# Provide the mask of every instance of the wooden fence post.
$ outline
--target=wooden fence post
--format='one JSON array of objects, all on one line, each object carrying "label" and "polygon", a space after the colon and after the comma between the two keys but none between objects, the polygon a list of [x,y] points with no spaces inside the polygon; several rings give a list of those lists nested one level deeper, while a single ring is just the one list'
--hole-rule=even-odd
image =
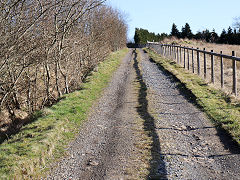
[{"label": "wooden fence post", "polygon": [[[236,60],[234,59],[232,61],[233,75],[233,92],[235,95],[236,97],[237,95],[237,79],[236,64]],[[234,58],[235,55],[235,51],[232,51],[232,55]]]},{"label": "wooden fence post", "polygon": [[170,57],[172,60],[172,57],[173,55],[172,56],[173,52],[172,54],[173,50],[173,49],[171,45],[170,46]]},{"label": "wooden fence post", "polygon": [[[224,68],[223,57],[221,56],[220,59],[221,63],[220,61],[221,65],[221,88],[225,87],[224,86]],[[220,54],[222,55],[222,51],[220,51]]]},{"label": "wooden fence post", "polygon": [[173,50],[173,60],[177,59],[176,58],[176,47],[173,45],[172,44]]},{"label": "wooden fence post", "polygon": [[180,65],[182,62],[182,48],[180,44]]},{"label": "wooden fence post", "polygon": [[174,44],[173,47],[173,52],[174,50],[173,58],[174,60],[178,59],[176,57],[176,48]]},{"label": "wooden fence post", "polygon": [[179,59],[178,54],[179,56],[178,49],[178,45],[177,47],[177,61],[179,64]]},{"label": "wooden fence post", "polygon": [[194,74],[194,51],[192,46],[192,71]]},{"label": "wooden fence post", "polygon": [[169,45],[169,51],[170,55],[169,53],[169,58],[171,58],[172,53],[171,52],[171,48],[172,50],[171,45]]},{"label": "wooden fence post", "polygon": [[177,49],[175,49],[176,55],[176,59],[178,63],[178,47],[174,47]]},{"label": "wooden fence post", "polygon": [[171,50],[170,44],[169,46],[168,44],[169,53],[168,54],[169,59],[170,58]]},{"label": "wooden fence post", "polygon": [[168,58],[169,51],[168,49],[168,45],[166,45],[166,54]]},{"label": "wooden fence post", "polygon": [[[211,54],[211,81],[214,85],[215,81],[215,79],[214,76],[215,78],[214,71],[214,56],[215,55]],[[213,53],[213,50],[211,50],[211,53]]]},{"label": "wooden fence post", "polygon": [[187,49],[187,53],[188,61],[188,70],[190,70],[190,60],[189,53],[189,49]]},{"label": "wooden fence post", "polygon": [[204,54],[204,77],[206,80],[207,76],[207,71],[206,58],[206,52],[205,54],[206,48],[204,48],[203,51],[204,51],[203,56]]},{"label": "wooden fence post", "polygon": [[166,44],[165,49],[165,56],[168,57],[168,46]]},{"label": "wooden fence post", "polygon": [[165,55],[167,58],[167,46],[164,46],[165,50]]},{"label": "wooden fence post", "polygon": [[197,66],[198,70],[198,75],[200,75],[200,61],[199,50],[198,52],[199,48],[197,48],[197,64],[198,68]]},{"label": "wooden fence post", "polygon": [[186,68],[186,50],[184,45],[184,68]]},{"label": "wooden fence post", "polygon": [[172,49],[170,45],[169,46],[169,59],[171,59],[172,53]]},{"label": "wooden fence post", "polygon": [[166,57],[168,57],[168,46],[166,44]]},{"label": "wooden fence post", "polygon": [[177,59],[176,56],[176,48],[174,44],[173,47],[173,59],[176,60]]}]

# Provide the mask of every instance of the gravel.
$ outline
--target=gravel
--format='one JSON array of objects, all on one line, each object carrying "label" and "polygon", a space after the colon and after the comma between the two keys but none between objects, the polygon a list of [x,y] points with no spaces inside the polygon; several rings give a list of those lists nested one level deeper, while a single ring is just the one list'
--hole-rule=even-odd
[{"label": "gravel", "polygon": [[[97,103],[93,107],[89,117],[80,129],[77,137],[69,146],[65,157],[60,161],[54,164],[47,179],[111,179],[141,179],[132,170],[133,175],[128,171],[137,166],[141,166],[141,162],[137,161],[139,153],[139,147],[136,147],[136,142],[140,140],[136,135],[141,128],[153,132],[148,134],[153,138],[152,148],[150,150],[151,159],[147,160],[149,171],[156,174],[149,174],[149,179],[192,179],[196,180],[201,179],[240,179],[240,151],[238,147],[234,145],[226,134],[222,131],[215,128],[207,117],[189,100],[188,96],[178,89],[179,83],[174,80],[170,75],[166,73],[153,62],[149,60],[147,53],[140,49],[141,61],[137,64],[132,48],[123,60],[121,65],[113,76],[112,80]],[[137,76],[142,89],[137,92],[133,87],[133,82],[136,82]],[[136,126],[135,120],[140,117],[145,123],[137,125],[143,127],[132,128]],[[142,114],[141,110],[147,111]],[[153,166],[154,162],[158,166]],[[147,127],[150,123],[151,127]]]},{"label": "gravel", "polygon": [[[154,111],[155,123],[156,129],[160,143],[161,150],[158,155],[164,159],[165,171],[166,169],[168,179],[240,179],[240,150],[223,131],[217,130],[203,112],[202,112],[186,97],[188,96],[178,89],[179,82],[176,82],[172,76],[168,74],[163,70],[157,66],[154,62],[150,61],[148,55],[144,51],[140,50],[142,58],[141,67],[144,80],[148,89],[149,105]],[[160,171],[164,168],[160,168]]]}]

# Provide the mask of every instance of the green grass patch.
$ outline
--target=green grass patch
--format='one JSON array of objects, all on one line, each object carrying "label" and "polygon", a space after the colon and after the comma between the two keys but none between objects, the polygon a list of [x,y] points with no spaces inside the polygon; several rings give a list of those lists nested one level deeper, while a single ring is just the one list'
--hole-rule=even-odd
[{"label": "green grass patch", "polygon": [[170,73],[181,82],[179,88],[185,89],[185,94],[188,94],[190,98],[195,102],[197,106],[201,108],[213,121],[215,125],[222,128],[228,132],[240,146],[240,102],[238,102],[227,95],[220,90],[218,90],[207,85],[203,79],[196,75],[188,72],[180,66],[173,61],[167,59],[162,57],[153,51],[148,49],[145,49],[148,53],[151,58],[161,67],[163,67],[166,71]]},{"label": "green grass patch", "polygon": [[7,140],[0,145],[0,179],[38,179],[48,171],[49,164],[65,154],[65,150],[64,149],[71,140],[73,140],[77,133],[82,122],[87,119],[87,116],[91,107],[96,100],[100,97],[103,90],[108,84],[111,78],[113,73],[119,65],[122,59],[128,51],[126,48],[117,52],[111,53],[107,59],[99,64],[97,72],[92,72],[92,74],[86,78],[86,82],[82,84],[82,90],[80,90],[64,96],[63,100],[49,108],[46,108],[36,113],[34,122],[23,127],[20,132]]}]

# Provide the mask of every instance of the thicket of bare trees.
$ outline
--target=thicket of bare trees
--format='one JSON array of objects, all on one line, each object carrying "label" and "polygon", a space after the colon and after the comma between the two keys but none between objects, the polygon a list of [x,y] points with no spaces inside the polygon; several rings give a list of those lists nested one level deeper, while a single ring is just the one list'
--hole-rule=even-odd
[{"label": "thicket of bare trees", "polygon": [[126,32],[127,28],[123,17],[120,12],[108,6],[104,5],[104,0],[1,0],[0,5],[0,111],[0,128],[4,120],[9,119],[13,122],[20,118],[22,118],[47,105],[50,105],[64,94],[71,92],[77,89],[84,78],[94,67],[108,55],[110,51],[114,51],[125,46],[126,40]]}]

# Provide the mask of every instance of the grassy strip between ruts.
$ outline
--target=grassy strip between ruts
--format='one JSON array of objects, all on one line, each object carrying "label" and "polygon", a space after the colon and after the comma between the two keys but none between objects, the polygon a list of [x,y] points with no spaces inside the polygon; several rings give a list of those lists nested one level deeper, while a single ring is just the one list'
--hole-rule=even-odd
[{"label": "grassy strip between ruts", "polygon": [[106,87],[110,80],[114,71],[116,70],[120,63],[122,58],[125,56],[128,51],[125,47],[123,50],[113,53],[103,62],[99,64],[97,72],[93,72],[86,80],[86,83],[83,83],[82,88],[83,89],[64,96],[65,98],[58,103],[37,113],[34,122],[23,127],[21,131],[0,145],[0,179],[37,179],[48,171],[47,165],[60,157],[64,155],[64,149],[71,140],[73,140],[83,120],[87,120],[87,115],[95,100],[99,98],[104,88]]},{"label": "grassy strip between ruts", "polygon": [[175,76],[181,83],[181,87],[186,89],[191,92],[195,102],[213,121],[215,125],[221,127],[227,131],[240,146],[240,103],[225,94],[220,90],[218,90],[207,85],[205,81],[198,76],[194,74],[188,72],[180,66],[173,61],[167,59],[162,57],[153,51],[145,48],[149,55],[158,65],[162,67],[167,71]]}]

